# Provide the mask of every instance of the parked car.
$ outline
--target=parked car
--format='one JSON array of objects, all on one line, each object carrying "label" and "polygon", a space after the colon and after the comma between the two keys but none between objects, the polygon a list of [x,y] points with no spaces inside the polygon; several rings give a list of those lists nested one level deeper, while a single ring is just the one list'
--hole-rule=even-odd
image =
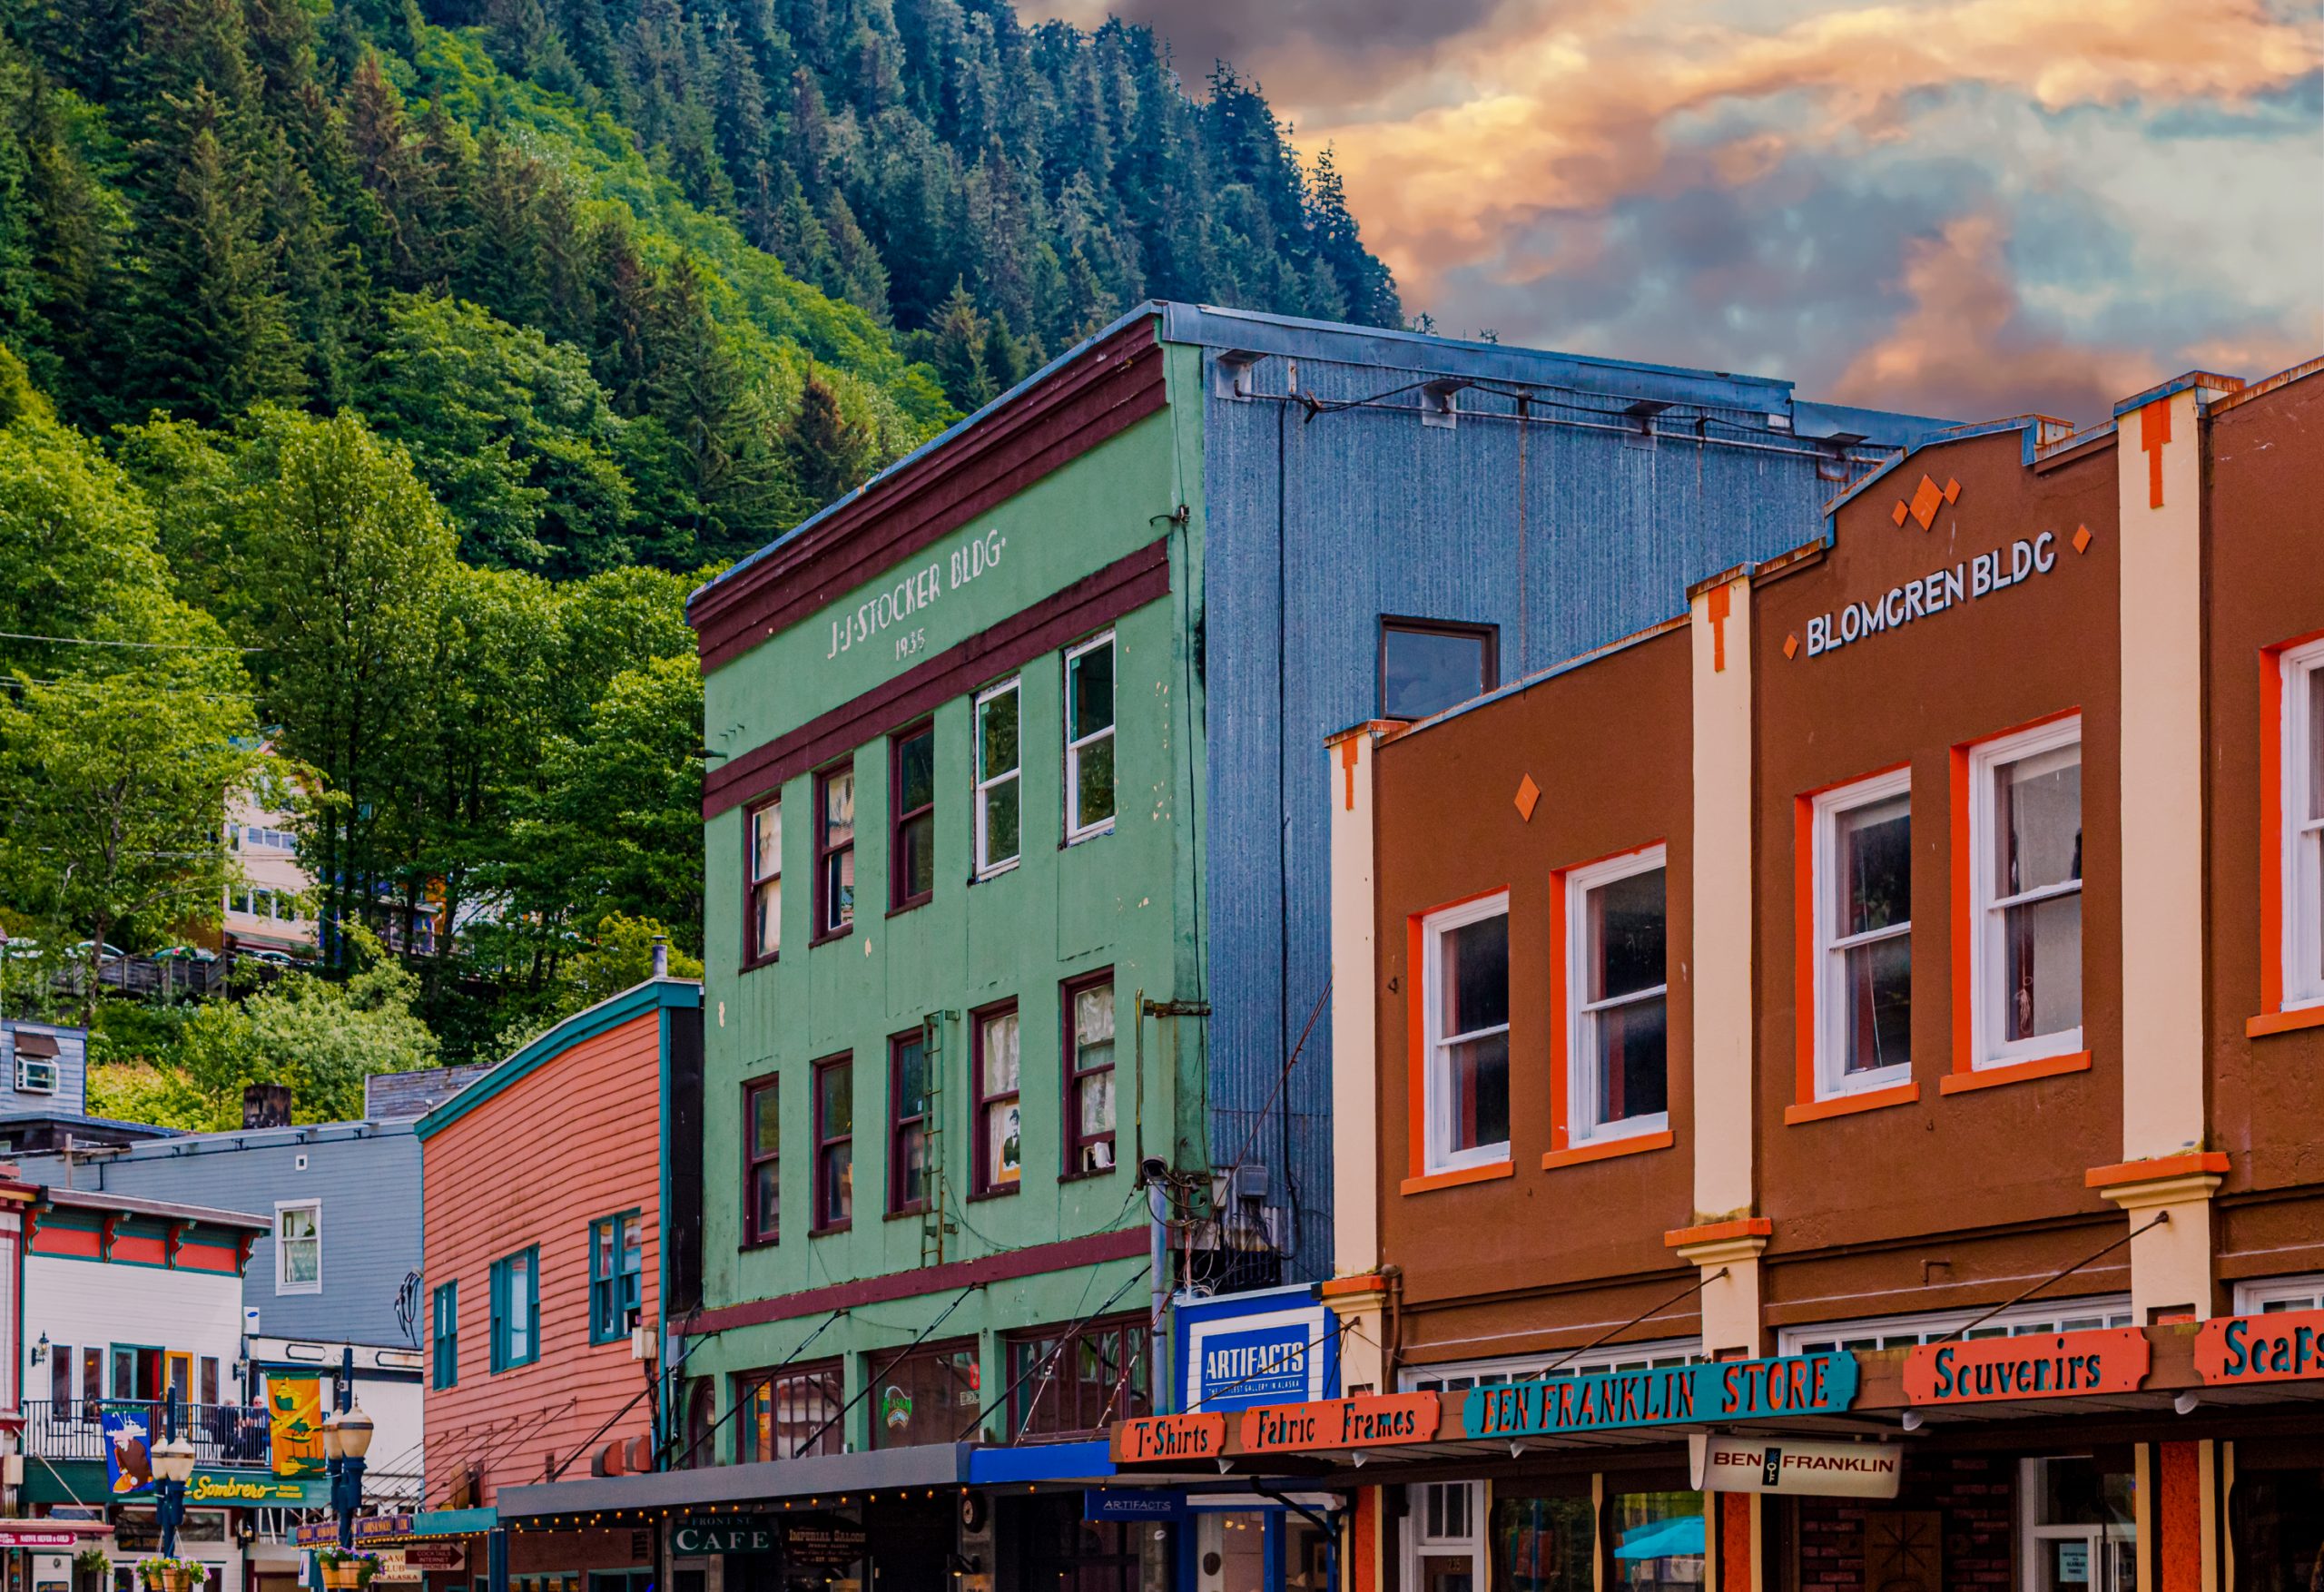
[{"label": "parked car", "polygon": [[[99,947],[99,960],[125,960],[128,953],[109,943],[105,943]],[[76,943],[71,948],[70,956],[74,962],[85,960],[94,942],[85,939]]]},{"label": "parked car", "polygon": [[254,961],[279,968],[292,968],[300,965],[298,959],[281,950],[270,948],[243,948],[236,949],[237,961]]},{"label": "parked car", "polygon": [[204,948],[189,945],[180,944],[171,946],[154,953],[155,960],[176,959],[214,962],[220,958],[218,953]]}]

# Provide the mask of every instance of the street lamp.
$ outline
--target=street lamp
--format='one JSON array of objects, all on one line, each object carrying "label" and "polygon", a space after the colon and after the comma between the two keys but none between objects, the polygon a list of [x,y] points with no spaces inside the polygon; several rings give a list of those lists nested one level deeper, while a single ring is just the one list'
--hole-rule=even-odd
[{"label": "street lamp", "polygon": [[164,1400],[164,1440],[151,1449],[150,1457],[157,1485],[156,1518],[162,1533],[161,1550],[163,1558],[175,1558],[176,1532],[184,1516],[186,1487],[195,1467],[196,1455],[193,1446],[178,1433],[179,1394],[173,1387]]},{"label": "street lamp", "polygon": [[330,1481],[331,1505],[338,1518],[340,1547],[343,1549],[352,1549],[352,1520],[361,1506],[365,1459],[373,1432],[373,1420],[353,1403],[352,1348],[345,1350],[337,1410],[325,1418],[320,1436]]}]

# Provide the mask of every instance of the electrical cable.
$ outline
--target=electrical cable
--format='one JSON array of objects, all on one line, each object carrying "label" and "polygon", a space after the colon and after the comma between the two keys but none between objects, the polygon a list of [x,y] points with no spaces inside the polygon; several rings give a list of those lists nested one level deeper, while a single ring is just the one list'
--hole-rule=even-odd
[{"label": "electrical cable", "polygon": [[69,636],[56,636],[0,631],[0,639],[90,646],[162,650],[223,651],[242,654],[252,654],[269,650],[264,648],[234,646],[231,644],[127,641]]},{"label": "electrical cable", "polygon": [[[891,1369],[921,1342],[983,1284],[976,1283],[966,1288],[908,1344],[887,1360],[883,1370]],[[819,1428],[802,1440],[793,1450],[791,1458],[797,1459],[835,1425],[877,1385],[878,1374],[866,1378],[864,1387],[852,1398],[849,1400]]]},{"label": "electrical cable", "polygon": [[1088,1322],[1104,1314],[1150,1271],[1150,1261],[1141,1263],[1108,1300],[1062,1331],[1047,1353],[1001,1391],[992,1402],[984,1406],[957,1435],[954,1441],[967,1440],[970,1433],[980,1430],[987,1416],[1002,1406],[1025,1381],[1049,1363]]}]

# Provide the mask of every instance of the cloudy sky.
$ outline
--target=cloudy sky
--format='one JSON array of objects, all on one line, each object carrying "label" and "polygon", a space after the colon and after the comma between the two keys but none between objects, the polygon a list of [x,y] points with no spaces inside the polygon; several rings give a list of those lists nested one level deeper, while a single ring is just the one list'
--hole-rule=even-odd
[{"label": "cloudy sky", "polygon": [[1440,330],[1579,351],[1787,376],[1811,396],[1977,418],[2037,408],[2087,423],[2142,386],[2192,367],[2256,377],[2324,350],[2324,0],[1029,0],[1026,10],[1090,25],[1112,12],[1158,26],[1191,83],[1221,55],[1259,80],[1306,152],[1334,146],[1366,240],[1394,269],[1408,312],[1429,311]]}]

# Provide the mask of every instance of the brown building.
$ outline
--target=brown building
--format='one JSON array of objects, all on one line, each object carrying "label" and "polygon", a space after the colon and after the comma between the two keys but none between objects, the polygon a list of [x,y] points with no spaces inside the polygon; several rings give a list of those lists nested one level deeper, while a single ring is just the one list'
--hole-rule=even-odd
[{"label": "brown building", "polygon": [[[1435,1440],[1377,1450],[1339,1479],[1359,1488],[1349,1585],[1463,1592],[1714,1587],[1721,1592],[2306,1592],[2324,1578],[2324,360],[2258,384],[2191,374],[2124,402],[2113,425],[2075,436],[2035,417],[1959,430],[1850,488],[1817,544],[1699,585],[1669,623],[1422,723],[1363,725],[1331,746],[1339,1278],[1331,1283],[1350,1391],[1444,1393]],[[1747,1420],[1677,1419],[1729,1361],[1773,1360]],[[1728,1435],[1766,1491],[1696,1490]],[[1887,1497],[1837,1496],[1886,1466]]]}]

